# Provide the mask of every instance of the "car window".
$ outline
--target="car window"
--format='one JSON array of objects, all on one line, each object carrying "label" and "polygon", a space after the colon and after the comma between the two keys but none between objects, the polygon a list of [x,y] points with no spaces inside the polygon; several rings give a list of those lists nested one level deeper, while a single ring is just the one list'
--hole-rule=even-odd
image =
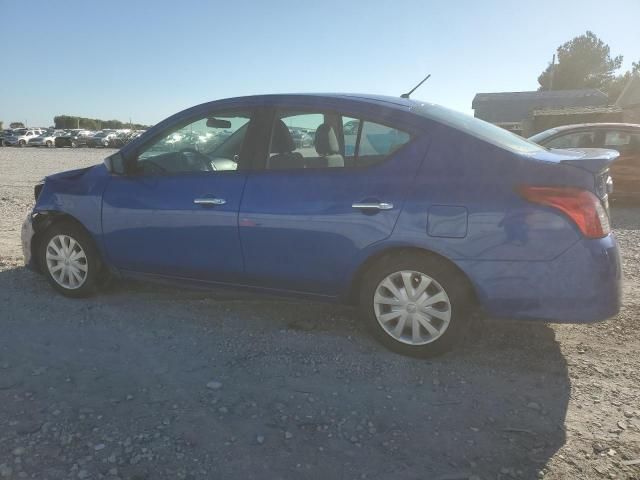
[{"label": "car window", "polygon": [[634,133],[627,131],[607,131],[606,134],[604,144],[605,148],[609,148],[617,150],[622,153],[633,152],[640,152],[640,133]]},{"label": "car window", "polygon": [[325,123],[325,116],[320,113],[285,113],[278,114],[272,127],[267,168],[272,169],[304,168],[313,164],[314,160],[318,160],[320,156],[315,147],[315,135],[319,127]]},{"label": "car window", "polygon": [[141,149],[138,155],[137,164],[137,173],[142,174],[208,173],[237,170],[240,157],[251,118],[252,112],[239,112],[212,114],[194,121],[182,127],[172,129]]},{"label": "car window", "polygon": [[607,131],[605,138],[605,146],[611,147],[616,146],[624,146],[629,144],[631,136],[628,132],[620,131]]},{"label": "car window", "polygon": [[379,157],[387,156],[405,144],[410,141],[410,135],[403,131],[387,126],[367,121],[364,121],[362,127],[357,154],[358,158],[370,156]]},{"label": "car window", "polygon": [[358,135],[361,123],[360,119],[349,118],[351,117],[343,117],[343,130],[344,140],[345,156],[353,158],[355,155],[355,151],[358,138]]},{"label": "car window", "polygon": [[572,148],[592,148],[597,147],[596,142],[596,136],[594,131],[580,131],[559,136],[554,138],[545,144],[546,147],[559,149]]},{"label": "car window", "polygon": [[364,167],[379,163],[411,139],[410,135],[403,131],[377,123],[334,113],[304,112],[282,112],[276,116],[272,129],[267,169],[333,168],[338,167]]}]

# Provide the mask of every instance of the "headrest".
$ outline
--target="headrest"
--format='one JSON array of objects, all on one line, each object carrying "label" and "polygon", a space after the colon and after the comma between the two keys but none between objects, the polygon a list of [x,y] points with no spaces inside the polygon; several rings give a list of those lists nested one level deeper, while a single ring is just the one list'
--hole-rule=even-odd
[{"label": "headrest", "polygon": [[340,148],[336,134],[332,126],[326,123],[322,123],[317,129],[315,135],[315,140],[314,142],[316,151],[320,155],[340,154]]},{"label": "headrest", "polygon": [[271,153],[288,153],[294,151],[296,148],[295,143],[287,126],[280,118],[275,123],[272,137],[271,148]]}]

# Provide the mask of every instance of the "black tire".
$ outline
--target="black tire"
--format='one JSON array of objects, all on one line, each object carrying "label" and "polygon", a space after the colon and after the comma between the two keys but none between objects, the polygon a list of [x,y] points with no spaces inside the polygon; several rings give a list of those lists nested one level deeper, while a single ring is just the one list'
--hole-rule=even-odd
[{"label": "black tire", "polygon": [[[428,357],[440,355],[450,350],[464,335],[467,330],[475,305],[472,287],[465,276],[445,260],[433,255],[407,251],[386,255],[377,260],[363,275],[360,283],[359,306],[362,317],[375,338],[383,345],[394,352],[413,357]],[[450,305],[450,317],[449,324],[441,335],[429,343],[421,345],[412,345],[398,340],[385,330],[377,319],[374,304],[374,297],[379,284],[390,275],[403,271],[419,272],[430,277],[442,288],[448,297]]]},{"label": "black tire", "polygon": [[27,144],[26,143],[24,140],[19,140],[18,145],[18,146],[22,148],[23,147]]},{"label": "black tire", "polygon": [[54,142],[48,141],[47,140],[46,145],[48,148],[52,148],[54,146],[53,143]]},{"label": "black tire", "polygon": [[77,146],[77,144],[76,143],[72,141],[70,145],[72,149],[73,148],[76,148]]},{"label": "black tire", "polygon": [[[82,298],[94,294],[102,278],[102,263],[92,238],[83,228],[73,222],[64,221],[54,224],[45,231],[39,239],[38,248],[38,258],[41,270],[55,290],[66,296],[74,298]],[[83,283],[78,288],[66,288],[55,280],[49,269],[46,258],[47,249],[51,240],[58,235],[65,235],[74,239],[84,252],[86,259],[87,272]]]}]

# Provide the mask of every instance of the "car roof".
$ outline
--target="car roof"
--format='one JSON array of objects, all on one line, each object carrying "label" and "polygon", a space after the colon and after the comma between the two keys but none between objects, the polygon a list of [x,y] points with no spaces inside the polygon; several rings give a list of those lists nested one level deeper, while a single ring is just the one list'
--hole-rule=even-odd
[{"label": "car roof", "polygon": [[269,94],[229,98],[224,100],[233,101],[240,101],[244,100],[250,102],[252,101],[257,102],[263,101],[268,104],[275,103],[285,100],[291,100],[316,99],[320,98],[338,100],[347,100],[369,104],[376,104],[390,108],[394,108],[405,111],[423,102],[416,102],[415,100],[383,95],[352,93],[288,93],[286,94]]},{"label": "car roof", "polygon": [[611,128],[634,129],[640,129],[640,124],[624,123],[619,123],[610,122],[606,123],[589,123],[577,124],[565,125],[549,128],[547,131],[553,130],[557,132],[565,132],[569,130],[577,130],[593,128]]}]

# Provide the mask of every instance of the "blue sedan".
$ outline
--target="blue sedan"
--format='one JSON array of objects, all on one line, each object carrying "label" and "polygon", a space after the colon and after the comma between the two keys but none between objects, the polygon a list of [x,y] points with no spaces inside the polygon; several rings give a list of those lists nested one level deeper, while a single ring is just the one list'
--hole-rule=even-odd
[{"label": "blue sedan", "polygon": [[[23,225],[23,247],[26,265],[43,273],[57,292],[76,298],[94,293],[107,277],[158,280],[193,286],[226,286],[356,304],[375,337],[393,351],[421,357],[445,352],[466,332],[477,310],[494,317],[564,322],[593,322],[616,315],[621,303],[621,271],[618,247],[609,225],[608,196],[612,187],[608,170],[618,152],[599,149],[549,150],[482,121],[438,106],[410,99],[362,95],[333,94],[327,95],[270,95],[228,99],[202,104],[169,117],[94,167],[54,174],[35,187],[36,204]],[[308,132],[312,142],[294,142],[295,132]]]}]

